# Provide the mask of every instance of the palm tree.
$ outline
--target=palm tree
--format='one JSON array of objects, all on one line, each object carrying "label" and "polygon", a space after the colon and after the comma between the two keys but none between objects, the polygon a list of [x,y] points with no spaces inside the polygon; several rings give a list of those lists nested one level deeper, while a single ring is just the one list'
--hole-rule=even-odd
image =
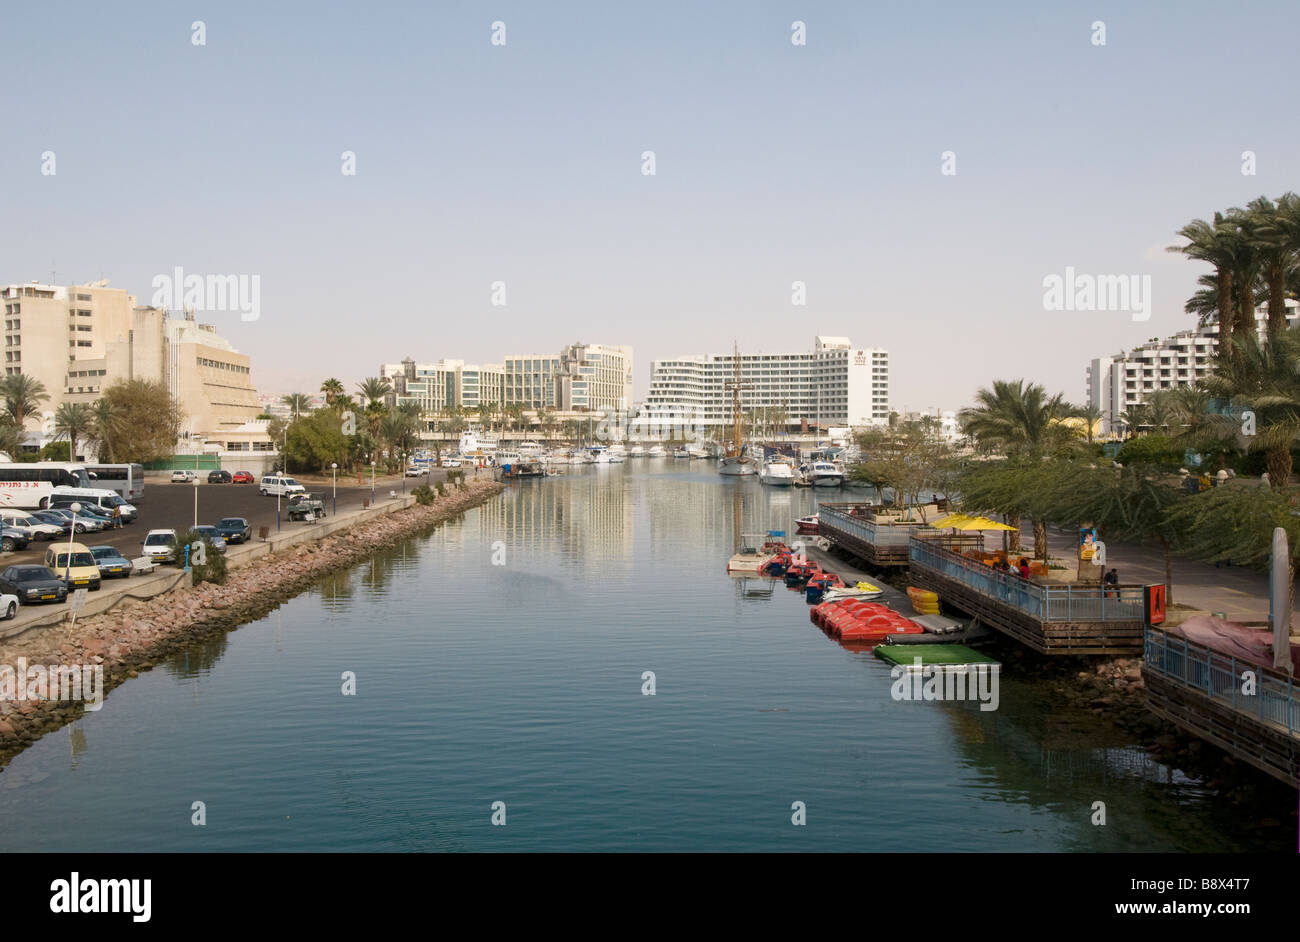
[{"label": "palm tree", "polygon": [[90,426],[86,434],[87,443],[92,446],[101,461],[113,462],[114,445],[121,430],[121,418],[120,409],[107,398],[101,398],[90,407]]},{"label": "palm tree", "polygon": [[[1260,341],[1254,335],[1234,338],[1235,350],[1231,355],[1221,352],[1216,371],[1201,382],[1210,395],[1230,403],[1229,409],[1205,423],[1205,434],[1237,438],[1247,450],[1264,452],[1271,486],[1276,490],[1288,485],[1292,469],[1291,447],[1300,435],[1300,329],[1293,328],[1278,336]],[[1248,437],[1241,433],[1240,408],[1255,413],[1256,433]]]},{"label": "palm tree", "polygon": [[39,380],[24,374],[15,374],[5,377],[0,384],[0,393],[5,401],[5,409],[20,431],[25,431],[26,420],[40,410],[41,404],[48,401],[50,397],[43,384]]},{"label": "palm tree", "polygon": [[[1216,213],[1212,224],[1198,218],[1180,229],[1177,234],[1188,241],[1186,245],[1168,247],[1167,251],[1179,253],[1191,259],[1206,262],[1214,267],[1215,293],[1220,344],[1230,347],[1235,324],[1233,313],[1233,286],[1237,262],[1232,230],[1221,213]],[[1194,306],[1195,296],[1184,308],[1190,313],[1200,313]]]},{"label": "palm tree", "polygon": [[1263,196],[1248,205],[1255,218],[1252,234],[1254,245],[1261,258],[1268,302],[1268,319],[1267,334],[1271,338],[1280,336],[1287,328],[1285,303],[1288,275],[1293,275],[1300,257],[1300,196],[1290,191],[1279,198],[1275,204]]},{"label": "palm tree", "polygon": [[[995,380],[991,389],[980,389],[976,395],[977,406],[961,410],[959,417],[963,432],[984,446],[997,448],[1013,460],[1040,463],[1041,459],[1073,439],[1076,433],[1061,422],[1071,411],[1062,394],[1048,396],[1042,386],[1021,381]],[[1038,515],[1030,518],[1033,524],[1035,555],[1046,560],[1048,550],[1046,520]],[[1008,524],[1019,525],[1019,514],[1008,513]]]},{"label": "palm tree", "polygon": [[54,430],[57,438],[67,437],[70,443],[69,456],[70,460],[76,460],[78,439],[84,437],[93,427],[93,412],[86,404],[65,402],[58,407],[54,416]]},{"label": "palm tree", "polygon": [[320,387],[320,392],[325,395],[327,407],[333,407],[337,398],[344,394],[345,388],[342,382],[336,378],[332,377],[325,380]]},{"label": "palm tree", "polygon": [[364,404],[368,407],[376,403],[382,404],[385,398],[393,389],[388,380],[375,377],[368,377],[362,383],[358,384],[358,391]]},{"label": "palm tree", "polygon": [[292,393],[282,397],[282,401],[292,412],[295,418],[310,412],[310,396],[304,393]]},{"label": "palm tree", "polygon": [[1085,425],[1084,432],[1088,445],[1092,445],[1094,441],[1094,428],[1096,424],[1103,416],[1102,410],[1097,406],[1091,403],[1070,407],[1073,416],[1084,420]]}]

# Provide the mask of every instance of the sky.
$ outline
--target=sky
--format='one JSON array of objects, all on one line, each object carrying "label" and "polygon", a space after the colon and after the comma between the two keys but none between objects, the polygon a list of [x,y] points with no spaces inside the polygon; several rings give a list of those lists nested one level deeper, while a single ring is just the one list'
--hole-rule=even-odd
[{"label": "sky", "polygon": [[[250,322],[234,311],[198,312],[250,358],[260,392],[316,391],[327,375],[351,385],[404,357],[499,363],[507,353],[552,353],[575,341],[633,346],[637,397],[646,392],[651,359],[689,353],[808,351],[819,333],[890,350],[894,409],[960,408],[995,378],[1026,378],[1082,401],[1087,361],[1195,325],[1182,309],[1204,267],[1163,250],[1188,220],[1300,187],[1300,125],[1295,120],[1294,36],[1300,5],[1288,2],[1076,3],[731,2],[691,3],[170,3],[12,3],[2,12],[5,143],[0,149],[0,283],[108,281],[150,304],[158,274],[258,276],[261,312]],[[1047,311],[1044,278],[1077,273],[1150,276],[1151,319],[1137,322],[1129,311]],[[806,285],[806,305],[792,304],[793,282]],[[805,23],[805,45],[792,44],[794,21]],[[493,283],[505,282],[505,305],[493,305]],[[505,45],[493,45],[493,23],[505,23]],[[355,174],[343,174],[343,152],[355,154]],[[654,175],[644,174],[643,152],[654,151]],[[1254,153],[1254,174],[1243,174],[1243,152]]]}]

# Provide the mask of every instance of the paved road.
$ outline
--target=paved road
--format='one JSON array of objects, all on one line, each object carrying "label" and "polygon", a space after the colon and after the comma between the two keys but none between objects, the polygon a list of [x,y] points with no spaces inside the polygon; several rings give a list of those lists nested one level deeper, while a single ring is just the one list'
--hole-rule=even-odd
[{"label": "paved road", "polygon": [[[244,517],[249,520],[255,541],[261,525],[275,533],[277,524],[277,502],[275,497],[262,497],[255,484],[207,484],[205,472],[199,485],[169,483],[167,476],[147,476],[144,496],[137,505],[141,514],[136,522],[117,529],[77,535],[78,541],[90,546],[112,544],[128,559],[140,556],[142,540],[150,529],[167,528],[182,530],[194,524],[196,490],[199,524],[214,525],[223,517]],[[364,484],[358,485],[356,475],[349,478],[340,475],[337,487],[337,508],[340,513],[361,508],[362,502],[372,497],[370,474],[365,474]],[[41,562],[49,543],[33,542],[23,551],[0,554],[0,568],[13,564]],[[324,496],[327,516],[334,516],[332,480],[305,476],[298,479],[309,491]],[[400,475],[376,476],[373,494],[376,503],[387,500],[390,490],[402,494],[404,478]],[[281,515],[281,529],[299,528],[308,525],[300,522],[290,523]],[[424,478],[404,479],[407,491],[423,482]],[[445,470],[434,469],[432,477],[433,482],[445,479]]]}]

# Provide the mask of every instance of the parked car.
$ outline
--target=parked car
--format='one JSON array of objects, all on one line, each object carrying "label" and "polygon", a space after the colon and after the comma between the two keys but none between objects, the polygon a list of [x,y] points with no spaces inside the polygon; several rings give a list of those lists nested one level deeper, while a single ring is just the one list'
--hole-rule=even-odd
[{"label": "parked car", "polygon": [[293,494],[305,493],[305,487],[292,478],[278,474],[263,476],[259,485],[260,493],[264,496],[289,496]]},{"label": "parked car", "polygon": [[116,527],[112,512],[103,508],[96,504],[65,496],[53,495],[50,499],[50,509],[67,511],[71,515],[71,503],[78,503],[80,508],[75,514],[76,519],[79,523],[84,519],[94,521],[100,525],[100,529]]},{"label": "parked car", "polygon": [[213,484],[232,483],[233,478],[231,472],[224,470],[214,470],[209,472],[206,483]]},{"label": "parked car", "polygon": [[32,512],[31,516],[45,523],[59,527],[63,536],[68,536],[72,529],[72,523],[71,514],[67,514],[54,510],[37,510]]},{"label": "parked car", "polygon": [[30,541],[30,538],[26,531],[5,527],[0,530],[0,551],[9,552],[25,549]]},{"label": "parked car", "polygon": [[5,620],[11,620],[16,617],[18,608],[19,600],[17,595],[10,593],[0,594],[0,611],[3,611]]},{"label": "parked car", "polygon": [[59,542],[46,549],[44,564],[64,580],[70,589],[85,587],[93,591],[101,588],[102,582],[99,569],[92,554],[84,544],[74,542],[68,543]]},{"label": "parked car", "polygon": [[245,470],[235,471],[232,477],[232,483],[241,484],[251,484],[255,483],[255,476],[250,472]]},{"label": "parked car", "polygon": [[174,470],[171,474],[170,483],[189,483],[198,479],[197,472],[186,470]]},{"label": "parked car", "polygon": [[54,525],[21,511],[13,510],[6,510],[0,514],[0,525],[28,532],[30,540],[55,540],[65,532],[61,527]]},{"label": "parked car", "polygon": [[177,532],[173,529],[157,529],[149,531],[142,543],[142,556],[146,557],[156,563],[165,563],[174,561],[177,557]]},{"label": "parked car", "polygon": [[290,521],[299,520],[306,521],[309,517],[318,519],[326,516],[323,499],[320,495],[301,493],[291,497],[288,504],[287,517]]},{"label": "parked car", "polygon": [[429,470],[427,466],[416,466],[414,465],[407,468],[405,474],[408,477],[414,477],[429,475]]},{"label": "parked car", "polygon": [[93,557],[103,579],[116,577],[129,578],[132,572],[132,563],[122,555],[118,549],[109,545],[89,546],[89,551]]},{"label": "parked car", "polygon": [[193,528],[194,532],[211,544],[216,551],[222,553],[226,553],[226,542],[222,534],[218,531],[217,527],[209,525],[201,525]]},{"label": "parked car", "polygon": [[48,507],[52,509],[70,509],[72,503],[78,503],[84,511],[99,511],[101,516],[106,517],[112,526],[115,511],[120,511],[121,523],[126,524],[134,522],[138,516],[137,508],[124,500],[121,496],[113,492],[100,491],[96,493],[93,489],[66,489],[55,489],[48,500]]},{"label": "parked car", "polygon": [[17,597],[22,604],[51,601],[56,602],[66,602],[68,589],[64,582],[47,567],[42,565],[15,565],[7,568],[0,572],[0,593],[11,594]]},{"label": "parked car", "polygon": [[221,519],[216,526],[217,531],[224,537],[227,543],[245,543],[251,539],[251,527],[245,518],[232,517]]},{"label": "parked car", "polygon": [[[74,529],[76,533],[97,532],[105,528],[103,520],[99,518],[78,513],[76,517]],[[47,519],[50,515],[55,516],[66,522],[70,528],[73,527],[73,515],[71,511],[65,508],[50,508],[43,511],[37,511]],[[65,535],[70,531],[65,530]]]}]

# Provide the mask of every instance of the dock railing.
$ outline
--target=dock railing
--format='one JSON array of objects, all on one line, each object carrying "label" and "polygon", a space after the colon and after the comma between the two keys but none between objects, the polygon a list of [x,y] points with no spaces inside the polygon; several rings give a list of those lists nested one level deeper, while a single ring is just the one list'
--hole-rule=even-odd
[{"label": "dock railing", "polygon": [[915,535],[910,540],[909,557],[912,562],[926,566],[992,600],[1012,607],[1044,623],[1129,622],[1144,618],[1142,586],[1040,585],[1023,578],[1017,573],[1000,573],[983,563],[969,558],[944,546],[939,537]]},{"label": "dock railing", "polygon": [[[1275,669],[1248,662],[1158,629],[1146,628],[1144,644],[1144,663],[1147,669],[1174,682],[1194,690],[1233,710],[1253,717],[1261,723],[1273,726],[1293,737],[1300,737],[1300,694],[1295,679]],[[1255,694],[1243,693],[1245,671],[1251,671],[1255,678]]]},{"label": "dock railing", "polygon": [[905,548],[908,544],[911,534],[920,528],[929,526],[919,521],[876,521],[870,513],[869,509],[863,506],[864,513],[855,514],[850,511],[857,505],[820,503],[818,513],[822,525],[841,530],[860,539],[879,547]]}]

